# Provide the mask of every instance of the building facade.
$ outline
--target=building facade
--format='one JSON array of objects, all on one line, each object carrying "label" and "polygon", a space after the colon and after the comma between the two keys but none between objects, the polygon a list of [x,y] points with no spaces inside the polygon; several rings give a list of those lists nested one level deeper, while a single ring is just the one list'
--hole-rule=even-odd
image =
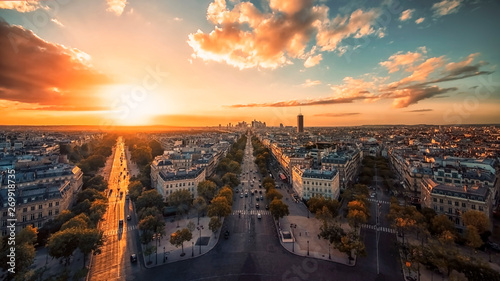
[{"label": "building facade", "polygon": [[339,175],[336,169],[328,170],[301,169],[297,166],[294,166],[292,174],[293,182],[293,188],[297,195],[302,199],[308,200],[312,197],[319,197],[321,196],[328,199],[338,199],[340,193],[339,182]]}]

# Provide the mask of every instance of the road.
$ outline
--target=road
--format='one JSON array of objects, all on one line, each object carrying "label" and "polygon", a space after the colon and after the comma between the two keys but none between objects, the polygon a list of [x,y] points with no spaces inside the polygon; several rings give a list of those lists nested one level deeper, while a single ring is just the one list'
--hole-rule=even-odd
[{"label": "road", "polygon": [[[114,157],[108,183],[108,207],[103,219],[99,225],[99,229],[103,231],[106,239],[101,254],[93,256],[90,269],[89,280],[123,280],[127,276],[131,276],[140,271],[140,263],[130,263],[130,254],[135,253],[139,246],[136,233],[137,231],[137,220],[134,214],[132,203],[126,199],[129,180],[129,175],[127,167],[127,161],[124,155],[124,142],[122,137],[118,137]],[[127,220],[127,215],[131,215],[131,220]]]}]

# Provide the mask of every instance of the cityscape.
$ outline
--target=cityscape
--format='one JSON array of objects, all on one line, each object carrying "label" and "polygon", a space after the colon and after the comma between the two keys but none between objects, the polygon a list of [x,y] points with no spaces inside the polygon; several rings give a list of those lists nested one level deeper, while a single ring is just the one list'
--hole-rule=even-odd
[{"label": "cityscape", "polygon": [[500,2],[488,0],[367,1],[363,0],[204,0],[172,1],[95,0],[83,1],[55,0],[31,1],[0,1],[0,218],[0,280],[54,281],[183,280],[279,280],[412,281],[441,280],[500,281],[500,74],[500,38],[496,35]]}]

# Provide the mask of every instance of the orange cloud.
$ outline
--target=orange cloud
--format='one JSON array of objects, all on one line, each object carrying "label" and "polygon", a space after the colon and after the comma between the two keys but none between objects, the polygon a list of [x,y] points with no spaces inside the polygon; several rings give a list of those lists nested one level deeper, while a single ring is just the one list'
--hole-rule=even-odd
[{"label": "orange cloud", "polygon": [[70,48],[43,40],[30,31],[20,26],[10,25],[4,21],[0,21],[0,53],[2,53],[2,66],[0,70],[0,99],[25,103],[30,103],[37,107],[55,106],[61,110],[65,107],[94,106],[97,102],[92,90],[96,86],[107,83],[111,80],[91,67],[89,55],[75,48]]},{"label": "orange cloud", "polygon": [[403,54],[399,52],[389,57],[389,60],[381,62],[379,64],[385,67],[389,70],[389,74],[400,70],[400,67],[405,67],[403,68],[407,69],[412,66],[417,61],[422,57],[422,54],[418,52],[408,52],[405,54]]},{"label": "orange cloud", "polygon": [[322,84],[321,83],[321,81],[317,80],[306,79],[305,83],[301,84],[302,87],[310,87],[314,86]]},{"label": "orange cloud", "polygon": [[41,8],[45,9],[46,7],[42,6],[39,1],[0,1],[0,9],[6,9],[15,10],[22,13],[31,12]]},{"label": "orange cloud", "polygon": [[439,17],[450,14],[458,12],[461,6],[462,2],[462,0],[443,0],[443,1],[433,4],[432,9],[433,11],[434,9],[434,17]]},{"label": "orange cloud", "polygon": [[402,12],[400,17],[400,21],[405,21],[411,19],[412,16],[414,11],[416,10],[413,9],[408,9]]},{"label": "orange cloud", "polygon": [[[273,69],[288,64],[293,64],[292,59],[305,59],[304,66],[311,67],[318,64],[322,58],[321,54],[315,54],[316,50],[327,51],[334,51],[338,43],[348,37],[362,37],[376,32],[373,26],[375,20],[379,13],[374,10],[367,11],[357,10],[349,16],[342,17],[338,16],[332,20],[328,19],[328,8],[323,5],[313,6],[314,0],[270,0],[269,5],[270,12],[262,12],[250,2],[237,2],[232,9],[228,8],[225,0],[216,0],[209,5],[207,12],[207,19],[216,25],[213,31],[208,34],[200,30],[188,36],[188,43],[193,50],[193,57],[208,61],[224,62],[241,69],[256,67],[269,68]],[[318,34],[316,38],[317,45],[312,47],[310,51],[305,51],[314,33]]]}]

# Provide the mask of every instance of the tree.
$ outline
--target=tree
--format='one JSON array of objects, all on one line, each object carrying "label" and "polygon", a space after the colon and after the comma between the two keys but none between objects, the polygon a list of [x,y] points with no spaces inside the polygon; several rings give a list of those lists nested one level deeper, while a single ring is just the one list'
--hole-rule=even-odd
[{"label": "tree", "polygon": [[78,248],[83,254],[83,268],[85,268],[86,262],[86,256],[92,252],[99,253],[101,252],[101,248],[104,244],[105,240],[103,234],[103,232],[96,229],[79,229],[77,236],[78,236]]},{"label": "tree", "polygon": [[152,150],[148,146],[144,145],[141,146],[136,148],[132,150],[131,155],[131,160],[136,163],[140,166],[144,166],[151,162],[152,160]]},{"label": "tree", "polygon": [[[240,182],[235,173],[227,172],[229,173],[224,174],[222,178],[223,185],[224,184],[230,186],[232,189],[240,184]],[[239,164],[238,165],[239,167]]]},{"label": "tree", "polygon": [[329,241],[332,244],[340,243],[341,239],[345,234],[345,232],[342,228],[338,223],[326,224],[328,223],[323,223],[323,224],[320,228],[320,236],[325,239]]},{"label": "tree", "polygon": [[178,230],[171,235],[170,239],[170,243],[176,247],[182,246],[182,254],[180,255],[184,255],[183,243],[192,239],[192,233],[189,229],[185,228],[181,229],[183,230]]},{"label": "tree", "polygon": [[431,221],[431,231],[437,235],[441,235],[444,231],[448,231],[452,233],[456,232],[455,231],[454,223],[450,221],[446,215],[442,214],[435,216]]},{"label": "tree", "polygon": [[274,198],[269,207],[271,213],[275,219],[276,220],[280,219],[278,218],[283,218],[284,216],[289,215],[288,205],[287,205],[280,200],[276,198]]},{"label": "tree", "polygon": [[186,189],[181,189],[183,190],[178,190],[174,192],[168,197],[168,201],[170,205],[175,207],[176,208],[176,212],[178,215],[182,215],[188,212],[192,204],[192,196],[191,192]]},{"label": "tree", "polygon": [[274,188],[270,188],[266,193],[266,197],[269,201],[273,201],[275,198],[279,200],[281,200],[283,197],[283,195],[273,187]]},{"label": "tree", "polygon": [[482,233],[490,229],[490,223],[488,218],[483,212],[475,210],[467,210],[469,211],[463,213],[462,216],[463,221],[466,226],[473,226],[477,229],[478,233]]},{"label": "tree", "polygon": [[65,223],[61,226],[61,230],[63,230],[71,228],[84,228],[82,229],[88,228],[91,222],[88,216],[84,213],[82,213],[72,218]]},{"label": "tree", "polygon": [[149,190],[145,191],[137,198],[136,205],[137,210],[139,211],[144,208],[149,207],[155,207],[159,210],[162,210],[164,206],[163,197],[157,191],[153,189],[154,190]]},{"label": "tree", "polygon": [[151,254],[155,253],[156,249],[155,246],[151,245],[147,245],[144,250],[144,254],[147,256],[148,256],[148,261],[149,259],[148,264],[152,263],[151,262]]},{"label": "tree", "polygon": [[220,218],[225,217],[231,213],[231,207],[227,201],[228,200],[224,197],[217,197],[212,200],[212,202],[208,208],[208,216],[213,217],[211,216],[216,216]]},{"label": "tree", "polygon": [[316,211],[315,217],[319,220],[323,222],[324,224],[330,222],[334,217],[334,216],[328,208],[327,206],[323,206],[322,209]]},{"label": "tree", "polygon": [[226,198],[227,202],[231,205],[232,205],[233,200],[233,193],[231,189],[227,186],[226,186],[219,190],[217,197],[222,197]]},{"label": "tree", "polygon": [[145,217],[150,216],[157,217],[161,218],[161,212],[156,208],[158,207],[148,207],[143,209],[138,213],[138,217],[139,221],[143,220]]},{"label": "tree", "polygon": [[105,213],[108,205],[106,201],[101,200],[97,200],[92,203],[92,204],[89,211],[89,217],[93,224],[94,225],[96,225]]},{"label": "tree", "polygon": [[77,234],[78,230],[75,228],[70,228],[65,230],[54,233],[49,239],[47,245],[50,255],[56,258],[65,258],[67,265],[69,258],[77,248],[79,243],[78,244]]},{"label": "tree", "polygon": [[93,188],[88,188],[82,191],[77,194],[77,202],[81,202],[87,199],[91,202],[95,201],[96,200],[106,200],[106,198],[102,193],[97,190]]},{"label": "tree", "polygon": [[214,197],[217,191],[217,185],[213,182],[209,180],[206,180],[199,183],[197,189],[198,195],[203,197],[207,202],[212,200]]},{"label": "tree", "polygon": [[198,224],[199,224],[200,215],[206,211],[207,209],[207,205],[205,199],[202,197],[198,197],[194,200],[193,205],[194,207],[197,212]]},{"label": "tree", "polygon": [[28,226],[20,231],[16,236],[16,243],[18,244],[27,243],[32,245],[36,242],[37,238],[37,229],[32,227],[30,224],[29,226]]},{"label": "tree", "polygon": [[348,219],[350,225],[356,229],[361,225],[359,224],[363,224],[367,222],[367,217],[366,213],[360,210],[354,209],[352,209],[348,211],[347,219]]},{"label": "tree", "polygon": [[130,182],[128,187],[129,195],[130,199],[135,202],[142,193],[144,188],[141,182],[137,180],[135,181]]},{"label": "tree", "polygon": [[138,227],[142,232],[141,238],[143,243],[146,244],[152,241],[153,235],[157,235],[162,236],[165,234],[165,221],[159,216],[148,215],[140,221]]},{"label": "tree", "polygon": [[162,145],[156,140],[152,140],[149,142],[149,146],[151,149],[152,158],[156,157],[157,156],[162,155],[164,152]]},{"label": "tree", "polygon": [[[22,280],[29,268],[32,264],[35,258],[35,247],[30,243],[21,243],[15,245],[15,273],[14,277],[18,280]],[[2,239],[5,240],[2,251],[0,251],[0,267],[6,271],[10,267],[8,263],[10,261],[8,256],[10,253],[10,249],[12,246],[7,244],[6,239]],[[8,276],[12,274],[7,275]]]},{"label": "tree", "polygon": [[222,223],[219,217],[215,216],[212,216],[210,220],[208,225],[210,230],[212,230],[215,236],[218,230],[222,225]]},{"label": "tree", "polygon": [[466,229],[466,234],[467,246],[471,247],[473,249],[480,248],[478,247],[482,246],[483,242],[476,227],[472,225],[468,225]]},{"label": "tree", "polygon": [[356,232],[351,232],[346,235],[342,236],[340,240],[340,243],[336,243],[335,247],[341,252],[348,254],[349,264],[352,259],[352,255],[366,255],[365,245],[364,244],[360,239]]}]

